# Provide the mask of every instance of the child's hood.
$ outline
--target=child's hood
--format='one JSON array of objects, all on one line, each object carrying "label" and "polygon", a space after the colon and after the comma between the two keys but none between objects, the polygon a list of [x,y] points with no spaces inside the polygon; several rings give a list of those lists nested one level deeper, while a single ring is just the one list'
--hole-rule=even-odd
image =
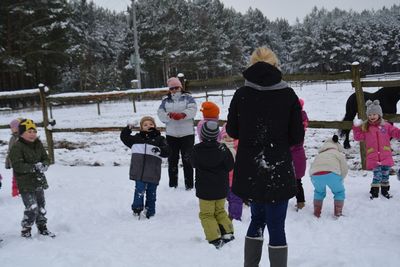
[{"label": "child's hood", "polygon": [[346,152],[344,150],[344,149],[341,144],[337,143],[334,143],[331,139],[327,139],[329,140],[326,140],[322,147],[319,149],[319,153],[321,153],[331,149],[334,149],[342,153]]}]

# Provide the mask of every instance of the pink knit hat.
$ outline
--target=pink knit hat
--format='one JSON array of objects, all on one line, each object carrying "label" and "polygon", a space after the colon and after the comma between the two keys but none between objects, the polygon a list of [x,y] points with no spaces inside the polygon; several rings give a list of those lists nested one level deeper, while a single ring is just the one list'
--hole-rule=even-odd
[{"label": "pink knit hat", "polygon": [[304,107],[304,100],[301,98],[299,98],[299,102],[302,108]]},{"label": "pink knit hat", "polygon": [[14,119],[10,122],[9,126],[10,124],[10,128],[18,128],[20,123],[20,119]]},{"label": "pink knit hat", "polygon": [[182,88],[182,85],[179,79],[175,77],[172,77],[168,79],[167,84],[169,88],[179,87]]}]

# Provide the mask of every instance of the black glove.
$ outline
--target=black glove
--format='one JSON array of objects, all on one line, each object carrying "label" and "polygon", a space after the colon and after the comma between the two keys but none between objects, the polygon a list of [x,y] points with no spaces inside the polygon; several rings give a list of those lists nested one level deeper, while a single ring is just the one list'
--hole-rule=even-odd
[{"label": "black glove", "polygon": [[159,155],[161,153],[161,149],[158,147],[153,147],[151,150],[154,154]]}]

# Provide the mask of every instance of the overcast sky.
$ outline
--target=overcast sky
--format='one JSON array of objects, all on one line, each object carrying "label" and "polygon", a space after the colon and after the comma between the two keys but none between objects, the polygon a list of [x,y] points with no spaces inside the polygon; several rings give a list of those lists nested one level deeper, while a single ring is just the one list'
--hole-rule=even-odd
[{"label": "overcast sky", "polygon": [[[274,21],[277,18],[286,18],[291,24],[295,23],[296,18],[303,19],[306,14],[310,13],[310,12],[315,5],[319,8],[325,7],[326,9],[331,10],[337,7],[341,9],[348,10],[352,9],[356,11],[361,11],[365,9],[369,10],[373,9],[377,10],[384,6],[389,7],[395,4],[399,4],[399,0],[321,0],[272,0],[274,1],[266,0],[221,0],[225,5],[227,7],[232,7],[237,11],[244,13],[248,10],[249,7],[257,8],[262,11],[267,18]],[[112,10],[121,11],[126,10],[126,6],[131,4],[131,0],[93,0],[96,4]]]}]

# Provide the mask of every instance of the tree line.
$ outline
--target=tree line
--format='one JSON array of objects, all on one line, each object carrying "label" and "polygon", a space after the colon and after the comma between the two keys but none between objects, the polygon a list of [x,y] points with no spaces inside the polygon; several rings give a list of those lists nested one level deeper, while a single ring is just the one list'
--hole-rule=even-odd
[{"label": "tree line", "polygon": [[[205,79],[238,75],[246,66],[250,54],[257,46],[267,46],[274,50],[280,58],[282,70],[287,73],[321,73],[346,71],[354,60],[360,62],[366,73],[400,71],[400,6],[396,5],[378,10],[357,12],[335,9],[331,11],[315,8],[302,20],[290,25],[286,19],[269,20],[260,10],[251,8],[243,14],[225,6],[218,0],[137,0],[136,7],[142,83],[144,87],[156,87],[164,85],[167,77],[183,72],[187,79]],[[1,0],[0,5],[0,90],[11,90],[35,87],[40,81],[59,91],[96,91],[130,87],[130,81],[136,78],[135,67],[132,22],[129,9],[125,12],[115,12],[99,7],[87,0]]]}]

